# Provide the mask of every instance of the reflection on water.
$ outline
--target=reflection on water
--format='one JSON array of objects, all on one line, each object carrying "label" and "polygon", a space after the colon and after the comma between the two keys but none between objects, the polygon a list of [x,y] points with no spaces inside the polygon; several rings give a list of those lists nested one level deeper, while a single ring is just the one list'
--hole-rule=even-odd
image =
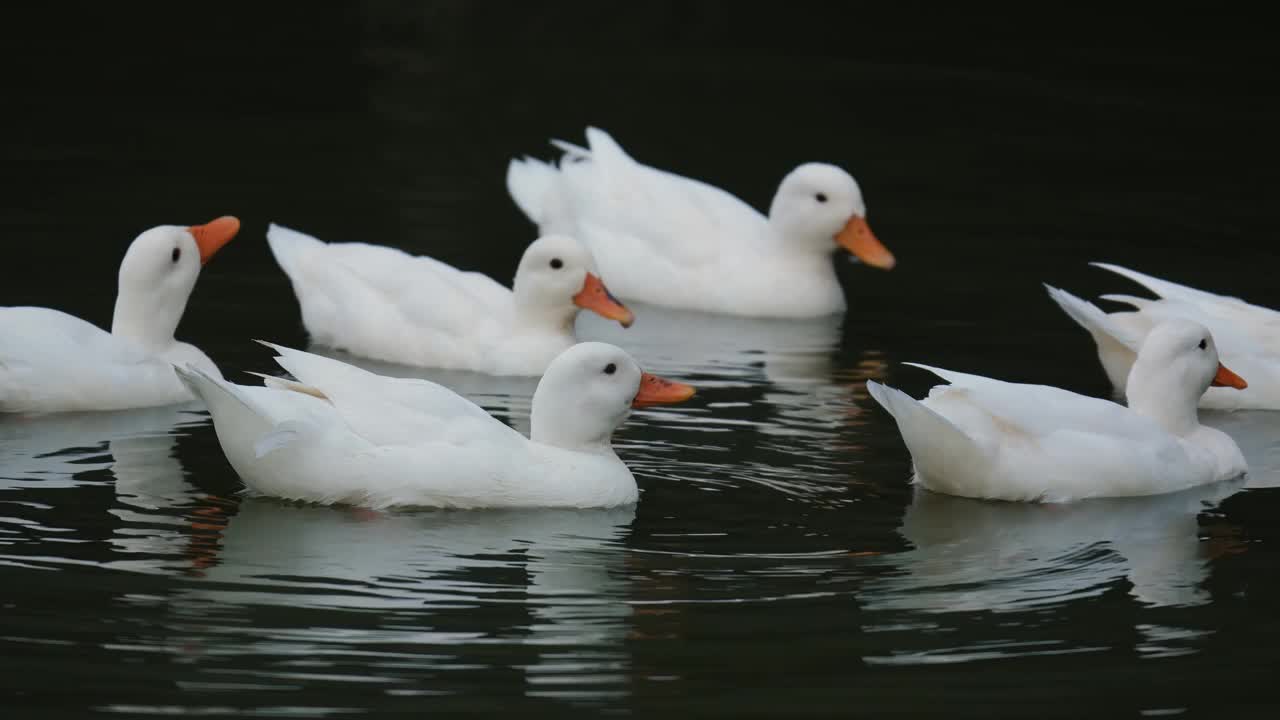
[{"label": "reflection on water", "polygon": [[[152,463],[165,464],[160,458],[169,456],[174,432],[178,429],[198,424],[206,417],[200,404],[191,404],[101,413],[59,413],[40,415],[0,415],[0,488],[38,481],[43,488],[73,486],[75,474],[120,464],[118,475],[127,483],[150,471],[148,465]],[[121,458],[114,458],[107,445],[120,442]],[[134,453],[126,449],[131,443],[138,449]]]},{"label": "reflection on water", "polygon": [[[288,618],[254,629],[270,640],[244,651],[307,656],[326,646],[331,653],[392,644],[402,646],[394,656],[370,658],[369,682],[381,676],[378,667],[388,668],[384,682],[408,682],[402,675],[416,647],[424,654],[414,663],[422,669],[467,665],[467,655],[495,642],[530,646],[520,665],[531,694],[569,692],[582,682],[601,687],[606,695],[615,693],[626,664],[622,644],[630,611],[622,578],[623,541],[635,514],[633,507],[605,511],[451,512],[424,511],[383,514],[350,509],[288,505],[265,499],[246,499],[224,528],[216,559],[205,568],[202,581],[187,588],[173,603],[185,623],[199,622],[197,635],[215,633],[223,615],[260,615],[264,606],[350,614],[354,617],[326,616],[334,634],[317,634],[313,628],[298,628]],[[274,675],[256,673],[258,681],[270,681]],[[212,613],[214,621],[199,621]]]},{"label": "reflection on water", "polygon": [[[59,524],[72,506],[104,512],[119,522],[105,523],[99,518],[79,516],[72,520],[90,527],[110,526],[109,546],[123,554],[98,560],[103,567],[160,573],[185,568],[201,541],[199,517],[221,514],[224,501],[201,492],[190,484],[176,452],[177,438],[208,424],[207,415],[197,403],[103,413],[70,413],[0,418],[0,503],[19,511],[0,519],[0,534],[12,535],[16,526],[43,542],[66,539],[85,528]],[[14,563],[79,561],[75,554],[46,556],[27,543],[13,543],[11,547],[21,553],[0,555],[0,562]],[[113,501],[104,510],[83,502],[86,489],[110,487]]]},{"label": "reflection on water", "polygon": [[[1185,615],[1215,604],[1215,569],[1248,552],[1247,530],[1217,509],[1242,483],[1226,483],[1172,495],[1056,506],[989,503],[909,490],[898,435],[865,395],[864,381],[883,375],[887,360],[875,350],[838,362],[840,322],[832,317],[809,322],[753,321],[642,307],[631,331],[583,316],[578,332],[627,347],[649,369],[696,383],[701,394],[688,405],[641,412],[618,432],[615,445],[641,481],[641,504],[609,511],[375,512],[243,498],[203,412],[183,407],[109,414],[6,418],[0,425],[0,565],[29,579],[56,573],[76,587],[102,587],[88,602],[118,623],[109,638],[88,643],[103,663],[146,662],[155,672],[144,676],[123,669],[95,707],[129,713],[224,707],[323,714],[367,705],[475,696],[478,687],[533,701],[619,707],[664,698],[668,687],[717,688],[706,667],[768,667],[781,654],[821,646],[834,667],[896,668],[1098,654],[1116,649],[1117,633],[1128,652],[1149,660],[1194,656],[1218,641],[1221,630]],[[526,433],[535,380],[388,365],[332,354],[380,373],[427,378],[454,388]],[[1247,488],[1277,485],[1275,413],[1237,413],[1206,418],[1236,436],[1253,467]],[[48,619],[44,604],[27,598],[0,620],[0,645],[20,657],[57,639],[88,637]],[[1129,605],[1100,632],[1085,631],[1072,617],[1121,600]],[[99,663],[67,662],[68,674],[82,683]]]},{"label": "reflection on water", "polygon": [[1109,590],[1117,579],[1129,582],[1129,594],[1149,605],[1193,605],[1208,601],[1203,587],[1212,553],[1223,550],[1200,541],[1198,515],[1242,488],[1241,479],[1170,494],[1137,498],[1098,499],[1063,505],[990,502],[954,497],[917,489],[903,519],[901,533],[915,548],[884,558],[896,571],[864,589],[862,597],[868,608],[941,612],[1024,610],[1097,595]]}]

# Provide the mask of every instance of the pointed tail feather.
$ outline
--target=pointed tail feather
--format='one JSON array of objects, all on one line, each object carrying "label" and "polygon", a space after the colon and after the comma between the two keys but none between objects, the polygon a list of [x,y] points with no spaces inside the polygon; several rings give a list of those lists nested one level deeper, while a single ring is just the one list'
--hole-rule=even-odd
[{"label": "pointed tail feather", "polygon": [[295,274],[303,253],[325,246],[323,242],[309,235],[271,222],[267,232],[267,240],[272,253],[280,267],[292,278]]},{"label": "pointed tail feather", "polygon": [[593,156],[598,156],[599,160],[606,164],[610,162],[620,162],[633,163],[634,161],[628,153],[605,131],[594,127],[588,127],[585,133]]},{"label": "pointed tail feather", "polygon": [[900,390],[869,380],[866,384],[868,392],[895,419],[900,433],[912,456],[918,475],[927,478],[941,478],[950,474],[980,472],[987,462],[979,446],[956,425]]},{"label": "pointed tail feather", "polygon": [[569,142],[557,139],[551,139],[550,144],[563,152],[565,156],[572,160],[581,159],[589,159],[591,156],[591,151],[587,149]]},{"label": "pointed tail feather", "polygon": [[1112,293],[1099,296],[1101,299],[1126,304],[1138,310],[1143,310],[1153,305],[1156,301],[1146,298],[1140,298],[1132,295]]},{"label": "pointed tail feather", "polygon": [[1157,278],[1119,266],[1107,263],[1093,262],[1090,265],[1112,272],[1135,282],[1163,298],[1193,303],[1198,302],[1206,302],[1215,303],[1227,300],[1238,301],[1238,298],[1222,296]]},{"label": "pointed tail feather", "polygon": [[218,410],[227,407],[239,407],[248,412],[258,414],[257,409],[253,407],[242,397],[231,389],[226,381],[214,378],[195,366],[174,364],[173,368],[179,379],[191,393],[202,400],[216,416]]},{"label": "pointed tail feather", "polygon": [[507,189],[514,202],[529,219],[541,228],[550,224],[554,210],[558,201],[555,197],[559,171],[554,165],[532,158],[527,157],[522,159],[514,159],[509,163],[506,179]]},{"label": "pointed tail feather", "polygon": [[1050,296],[1068,316],[1091,333],[1097,343],[1112,342],[1135,353],[1140,349],[1144,337],[1112,319],[1098,307],[1065,291],[1045,284]]}]

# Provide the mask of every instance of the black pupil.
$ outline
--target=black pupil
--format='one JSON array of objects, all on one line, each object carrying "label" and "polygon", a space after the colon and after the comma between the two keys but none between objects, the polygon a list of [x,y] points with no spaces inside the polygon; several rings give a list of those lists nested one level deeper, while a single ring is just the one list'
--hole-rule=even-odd
[{"label": "black pupil", "polygon": [[827,196],[823,193],[817,193],[814,198],[820,203],[825,203],[827,200]]},{"label": "black pupil", "polygon": [[172,256],[172,262],[176,263],[179,259],[181,254],[180,249],[175,247],[172,251],[171,258]]},{"label": "black pupil", "polygon": [[550,261],[550,267],[554,269],[559,269],[563,266],[563,262],[559,258],[555,258]]},{"label": "black pupil", "polygon": [[1207,348],[1207,343],[1206,339],[1202,339],[1199,343],[1198,345],[1199,349],[1203,350]]},{"label": "black pupil", "polygon": [[604,369],[605,374],[614,374],[616,370],[616,365],[613,363],[609,363]]}]

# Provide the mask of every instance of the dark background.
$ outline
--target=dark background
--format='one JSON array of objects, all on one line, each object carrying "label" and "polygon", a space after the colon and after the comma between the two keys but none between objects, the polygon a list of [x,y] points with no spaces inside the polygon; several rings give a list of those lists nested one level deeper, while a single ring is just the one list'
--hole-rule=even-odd
[{"label": "dark background", "polygon": [[[486,271],[505,282],[533,230],[506,196],[503,177],[507,160],[522,153],[551,158],[550,136],[579,142],[587,124],[606,128],[640,161],[719,184],[764,209],[782,175],[801,161],[826,160],[851,169],[864,188],[874,229],[902,261],[890,275],[839,265],[843,275],[856,277],[850,300],[860,322],[902,312],[925,321],[974,322],[986,336],[1017,323],[1021,335],[1064,320],[1037,292],[1041,280],[1084,292],[1116,286],[1083,262],[1102,259],[1280,305],[1265,268],[1277,259],[1272,239],[1278,105],[1272,77],[1276,54],[1265,24],[1255,16],[1212,13],[1127,18],[1083,10],[1007,11],[871,4],[373,2],[353,3],[52,6],[9,23],[6,42],[14,52],[5,133],[5,303],[52,305],[108,323],[116,262],[133,235],[157,223],[192,224],[229,212],[244,220],[243,235],[210,265],[190,307],[182,333],[197,343],[215,333],[300,340],[288,285],[276,275],[262,239],[267,221],[287,223],[326,239],[387,243]],[[978,304],[975,292],[1008,285],[1008,302]],[[884,333],[916,335],[897,320]]]}]

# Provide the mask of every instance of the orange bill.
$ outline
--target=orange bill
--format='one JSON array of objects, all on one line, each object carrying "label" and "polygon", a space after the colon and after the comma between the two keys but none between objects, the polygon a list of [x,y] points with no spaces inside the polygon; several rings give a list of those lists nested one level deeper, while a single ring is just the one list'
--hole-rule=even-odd
[{"label": "orange bill", "polygon": [[642,373],[639,389],[632,403],[632,407],[639,408],[656,405],[680,403],[692,397],[696,391],[693,386],[666,379],[649,373]]},{"label": "orange bill", "polygon": [[1237,389],[1244,389],[1248,386],[1246,381],[1235,373],[1220,363],[1217,372],[1211,384],[1212,387],[1229,387]]},{"label": "orange bill", "polygon": [[865,219],[858,215],[853,215],[835,238],[836,243],[862,261],[874,267],[887,270],[892,269],[896,264],[896,259],[888,249],[875,237]]},{"label": "orange bill", "polygon": [[240,228],[240,221],[234,216],[222,216],[204,225],[192,226],[187,229],[193,236],[199,249],[202,264],[206,264],[213,255],[236,235]]},{"label": "orange bill", "polygon": [[591,311],[607,319],[618,321],[624,327],[630,327],[634,321],[634,314],[611,294],[597,275],[588,272],[582,288],[573,298],[573,302],[580,307]]}]

